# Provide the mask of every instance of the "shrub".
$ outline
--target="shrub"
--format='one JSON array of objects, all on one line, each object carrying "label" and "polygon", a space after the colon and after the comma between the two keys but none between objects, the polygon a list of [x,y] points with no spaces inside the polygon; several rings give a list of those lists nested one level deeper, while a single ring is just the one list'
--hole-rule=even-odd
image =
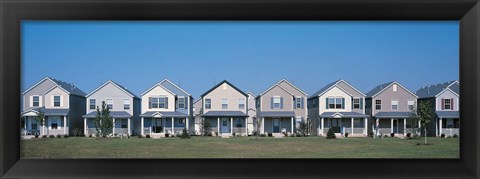
[{"label": "shrub", "polygon": [[455,134],[454,133],[453,138],[458,138],[458,136],[459,135]]},{"label": "shrub", "polygon": [[75,128],[73,131],[73,136],[80,136],[81,132],[81,129],[79,128]]},{"label": "shrub", "polygon": [[441,134],[441,138],[445,138],[445,134]]},{"label": "shrub", "polygon": [[268,137],[272,137],[272,133],[267,133]]},{"label": "shrub", "polygon": [[329,129],[327,133],[327,139],[335,139],[336,137],[334,133],[332,128],[329,128]]},{"label": "shrub", "polygon": [[47,138],[47,135],[42,135],[42,138]]},{"label": "shrub", "polygon": [[51,138],[55,138],[55,136],[54,135],[50,135],[47,137]]},{"label": "shrub", "polygon": [[266,137],[266,135],[265,134],[261,134],[258,136],[262,137]]},{"label": "shrub", "polygon": [[138,138],[142,138],[142,135],[139,135]]},{"label": "shrub", "polygon": [[61,138],[63,136],[61,134],[57,134],[56,136],[57,138]]},{"label": "shrub", "polygon": [[411,137],[411,133],[407,133],[406,135],[408,139],[409,138]]},{"label": "shrub", "polygon": [[349,133],[347,131],[345,134],[346,139],[349,135]]},{"label": "shrub", "polygon": [[288,134],[285,132],[283,133],[285,137],[288,137]]},{"label": "shrub", "polygon": [[385,138],[387,138],[389,136],[385,134],[384,137]]},{"label": "shrub", "polygon": [[166,133],[165,136],[166,137],[170,137],[170,134]]},{"label": "shrub", "polygon": [[185,139],[191,138],[190,137],[190,136],[186,128],[185,127],[182,131],[181,136],[180,134],[180,138]]},{"label": "shrub", "polygon": [[92,134],[90,132],[89,137],[92,137]]},{"label": "shrub", "polygon": [[215,136],[219,136],[218,132],[215,132]]},{"label": "shrub", "polygon": [[36,132],[34,137],[36,138],[40,137],[39,136]]},{"label": "shrub", "polygon": [[65,134],[66,135],[61,136],[64,138],[68,138],[69,136]]},{"label": "shrub", "polygon": [[391,133],[390,136],[390,137],[394,137],[395,135],[395,133]]},{"label": "shrub", "polygon": [[373,137],[374,135],[374,133],[373,132],[369,132],[368,135],[368,137]]},{"label": "shrub", "polygon": [[299,133],[295,133],[295,136],[298,137],[304,137],[303,134]]},{"label": "shrub", "polygon": [[148,134],[147,133],[146,138],[150,138],[150,135]]}]

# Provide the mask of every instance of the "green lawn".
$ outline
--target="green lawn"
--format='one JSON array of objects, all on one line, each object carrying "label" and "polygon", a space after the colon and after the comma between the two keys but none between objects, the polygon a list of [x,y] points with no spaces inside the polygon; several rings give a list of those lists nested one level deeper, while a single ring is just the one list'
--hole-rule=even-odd
[{"label": "green lawn", "polygon": [[349,138],[329,140],[322,137],[290,137],[277,139],[269,137],[262,137],[258,140],[252,140],[252,137],[238,137],[227,139],[216,137],[194,137],[190,139],[170,138],[155,139],[134,137],[127,139],[101,139],[81,137],[72,137],[68,138],[50,138],[46,140],[22,140],[22,157],[27,158],[459,158],[459,140],[455,138],[428,138],[430,145],[417,145],[417,143],[423,143],[423,139],[409,139],[387,138],[382,139],[362,138]]}]

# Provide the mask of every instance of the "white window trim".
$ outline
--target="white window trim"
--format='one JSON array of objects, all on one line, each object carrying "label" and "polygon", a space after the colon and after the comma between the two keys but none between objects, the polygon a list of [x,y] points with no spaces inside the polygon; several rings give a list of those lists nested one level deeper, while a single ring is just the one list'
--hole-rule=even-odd
[{"label": "white window trim", "polygon": [[113,103],[114,105],[114,103],[113,99],[106,99],[105,101],[107,109],[108,107],[109,102],[107,101],[111,100],[112,108],[111,109],[112,111],[114,107]]},{"label": "white window trim", "polygon": [[398,85],[397,84],[393,84],[392,86],[392,90],[393,92],[397,92],[398,90]]},{"label": "white window trim", "polygon": [[123,103],[123,107],[125,110],[125,104],[127,104],[127,103],[124,102],[128,101],[128,107],[129,106],[128,110],[132,109],[131,108],[131,99],[124,99]]},{"label": "white window trim", "polygon": [[[353,104],[352,102],[353,109],[360,109],[361,106],[360,105],[360,99],[362,98],[358,97],[354,97],[353,100]],[[356,99],[358,99],[358,105],[359,107],[357,108],[355,108],[355,103],[356,105],[355,100]]]},{"label": "white window trim", "polygon": [[[204,107],[206,109],[211,109],[212,105],[212,101],[211,98],[205,98],[204,104],[205,102]],[[210,108],[208,108],[206,107],[207,103],[206,104],[207,100],[211,101],[210,102]]]},{"label": "white window trim", "polygon": [[[275,109],[280,109],[281,105],[281,97],[279,96],[273,96],[273,99],[272,106],[273,104],[272,108]],[[277,97],[278,99],[278,107],[275,107],[275,103],[276,105],[275,100]]]},{"label": "white window trim", "polygon": [[[178,96],[177,98],[178,108],[180,109],[184,109],[186,105],[186,103],[185,96]],[[181,105],[180,100],[181,99],[183,99],[183,104],[182,102],[183,106],[184,107],[180,107],[180,103]]]},{"label": "white window trim", "polygon": [[[295,99],[295,104],[294,104],[297,109],[300,109],[302,105],[302,101],[301,98],[302,100],[301,96],[296,96]],[[300,107],[296,106],[299,104],[300,104]]]},{"label": "white window trim", "polygon": [[[394,111],[398,110],[399,107],[399,103],[398,99],[392,99],[391,102],[391,110],[396,110]],[[394,103],[393,105],[394,101],[396,101],[397,105],[396,103],[397,108],[395,109],[393,109]]]},{"label": "white window trim", "polygon": [[[34,95],[30,96],[30,107],[42,107],[42,96],[38,95]],[[39,105],[37,106],[33,106],[33,97],[35,97],[35,96],[39,97]]]},{"label": "white window trim", "polygon": [[[375,99],[374,102],[375,107],[374,109],[377,110],[382,110],[382,100],[380,99]],[[380,107],[380,109],[375,108],[378,107],[377,106],[377,103],[375,102],[380,101],[380,105],[379,103]]]},{"label": "white window trim", "polygon": [[[95,98],[90,98],[88,101],[88,109],[93,110],[95,110],[97,105],[96,100]],[[92,105],[91,100],[94,100],[95,101],[95,105],[94,109],[91,109],[91,103]]]},{"label": "white window trim", "polygon": [[[245,109],[245,99],[243,98],[239,98],[238,102],[239,106],[238,104],[239,109]],[[243,104],[243,108],[240,108],[240,105]]]},{"label": "white window trim", "polygon": [[[444,98],[444,102],[443,106],[444,110],[452,110],[451,99],[449,98]],[[447,108],[446,107],[446,100],[449,100],[449,106],[451,107]]]},{"label": "white window trim", "polygon": [[[51,96],[51,106],[54,107],[62,107],[63,106],[62,103],[62,95],[57,95],[55,94]],[[60,103],[59,106],[55,106],[54,103],[55,105],[55,99],[54,101],[55,97],[55,96],[59,96],[60,97],[59,101],[60,99]]]},{"label": "white window trim", "polygon": [[412,108],[416,107],[415,106],[415,100],[411,99],[408,99],[407,102],[407,109],[410,110],[409,106],[411,105],[408,103],[412,102]]},{"label": "white window trim", "polygon": [[[221,98],[221,109],[228,109],[228,98]],[[223,105],[226,104],[226,108],[223,108]],[[226,103],[224,103],[224,101],[225,99]]]}]

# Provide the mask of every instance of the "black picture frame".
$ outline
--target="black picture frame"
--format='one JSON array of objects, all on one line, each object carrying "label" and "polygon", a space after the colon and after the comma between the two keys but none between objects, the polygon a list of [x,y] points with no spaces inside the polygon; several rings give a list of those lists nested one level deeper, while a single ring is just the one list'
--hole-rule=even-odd
[{"label": "black picture frame", "polygon": [[[0,0],[1,21],[0,100],[0,160],[0,173],[3,178],[65,178],[69,177],[88,178],[108,177],[113,178],[140,178],[153,177],[180,178],[201,177],[205,178],[220,177],[230,177],[243,178],[252,177],[293,178],[441,178],[476,178],[480,176],[479,153],[480,149],[479,104],[480,18],[480,3],[476,0],[325,0],[163,0],[118,0],[114,1],[104,0]],[[20,159],[20,136],[18,116],[20,112],[20,24],[21,20],[460,20],[460,76],[461,94],[460,99],[461,115],[460,159],[37,159]]]}]

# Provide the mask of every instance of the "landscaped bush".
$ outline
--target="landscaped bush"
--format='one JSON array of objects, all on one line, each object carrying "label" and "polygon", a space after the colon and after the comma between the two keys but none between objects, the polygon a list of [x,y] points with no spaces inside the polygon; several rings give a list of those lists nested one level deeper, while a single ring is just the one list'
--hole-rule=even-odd
[{"label": "landscaped bush", "polygon": [[445,138],[445,134],[441,134],[441,138]]},{"label": "landscaped bush", "polygon": [[148,134],[147,133],[146,138],[150,138],[150,135]]},{"label": "landscaped bush", "polygon": [[347,131],[345,134],[346,139],[349,135],[349,133]]},{"label": "landscaped bush", "polygon": [[305,136],[300,133],[295,133],[295,136],[298,137],[303,137]]},{"label": "landscaped bush", "polygon": [[327,137],[325,138],[330,139],[335,139],[336,137],[334,133],[332,128],[329,128],[328,132],[327,133]]},{"label": "landscaped bush", "polygon": [[389,136],[385,134],[384,137],[385,138],[387,138]]},{"label": "landscaped bush", "polygon": [[34,137],[37,138],[40,136],[36,133]]},{"label": "landscaped bush", "polygon": [[267,133],[268,135],[268,137],[272,137],[272,133]]},{"label": "landscaped bush", "polygon": [[374,135],[374,133],[373,132],[369,132],[368,135],[368,137],[373,137]]},{"label": "landscaped bush", "polygon": [[408,138],[412,137],[411,136],[411,133],[407,133],[406,136]]},{"label": "landscaped bush", "polygon": [[47,135],[42,135],[42,138],[47,138]]},{"label": "landscaped bush", "polygon": [[266,137],[266,135],[265,134],[261,134],[258,136],[262,137]]},{"label": "landscaped bush", "polygon": [[190,137],[190,136],[186,128],[185,127],[182,131],[181,136],[180,134],[180,138],[185,139],[191,138]]},{"label": "landscaped bush", "polygon": [[455,134],[454,133],[453,138],[458,138],[458,136],[459,135]]},{"label": "landscaped bush", "polygon": [[51,138],[55,138],[55,136],[54,135],[50,135],[47,137]]},{"label": "landscaped bush", "polygon": [[66,135],[61,136],[64,138],[68,138],[69,136],[65,134]]},{"label": "landscaped bush", "polygon": [[57,138],[61,138],[63,136],[61,134],[57,134],[56,136]]},{"label": "landscaped bush", "polygon": [[215,132],[215,136],[219,136],[218,132]]},{"label": "landscaped bush", "polygon": [[395,135],[395,133],[391,133],[390,136],[390,137],[394,137]]}]

